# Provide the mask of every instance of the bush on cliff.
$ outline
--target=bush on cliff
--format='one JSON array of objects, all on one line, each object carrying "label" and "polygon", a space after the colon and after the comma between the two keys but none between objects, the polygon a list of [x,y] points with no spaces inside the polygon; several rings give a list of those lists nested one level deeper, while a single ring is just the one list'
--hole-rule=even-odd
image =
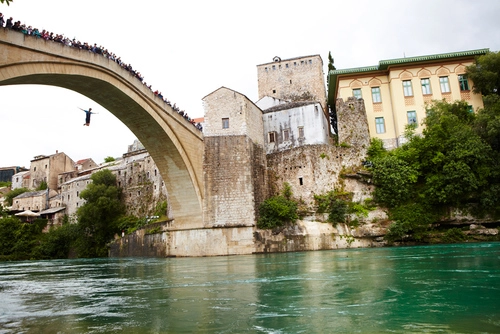
[{"label": "bush on cliff", "polygon": [[298,212],[297,214],[298,207],[297,203],[292,198],[291,188],[286,182],[281,195],[274,196],[265,200],[259,207],[259,218],[257,222],[257,227],[263,229],[271,229],[285,225],[287,223],[294,223],[298,218]]}]

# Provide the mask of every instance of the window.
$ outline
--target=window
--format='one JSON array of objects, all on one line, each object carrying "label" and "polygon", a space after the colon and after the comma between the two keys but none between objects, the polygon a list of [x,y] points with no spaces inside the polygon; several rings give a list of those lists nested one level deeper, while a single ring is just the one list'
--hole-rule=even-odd
[{"label": "window", "polygon": [[229,118],[222,118],[222,128],[225,129],[229,128]]},{"label": "window", "polygon": [[269,132],[269,142],[272,143],[276,142],[276,139],[275,132]]},{"label": "window", "polygon": [[405,80],[401,83],[403,84],[403,88],[404,96],[407,97],[413,96],[413,92],[412,87],[411,80]]},{"label": "window", "polygon": [[407,113],[407,117],[408,123],[409,125],[413,125],[418,126],[417,118],[416,113],[416,111],[408,111]]},{"label": "window", "polygon": [[421,79],[422,93],[424,95],[429,95],[431,94],[430,79],[428,78],[423,78],[425,79]]},{"label": "window", "polygon": [[285,67],[288,68],[289,68],[289,64],[287,63]]},{"label": "window", "polygon": [[468,112],[470,113],[474,113],[474,109],[472,105],[468,105]]},{"label": "window", "polygon": [[467,75],[459,75],[458,77],[460,89],[462,91],[468,91],[469,89],[469,87]]},{"label": "window", "polygon": [[441,77],[439,78],[441,90],[442,93],[450,93],[450,89],[448,77]]},{"label": "window", "polygon": [[275,70],[276,68],[276,66],[274,65],[272,65],[272,69]]},{"label": "window", "polygon": [[372,93],[372,97],[373,103],[380,103],[381,101],[380,87],[372,87],[371,89]]},{"label": "window", "polygon": [[361,99],[362,97],[362,93],[360,88],[356,89],[353,89],[353,97],[355,97],[357,99]]},{"label": "window", "polygon": [[376,118],[375,119],[376,127],[376,131],[378,134],[385,133],[385,127],[384,118],[382,117],[378,117]]},{"label": "window", "polygon": [[283,141],[289,141],[289,130],[283,130]]},{"label": "window", "polygon": [[305,127],[301,126],[299,127],[298,128],[298,132],[299,138],[304,138],[304,128]]}]

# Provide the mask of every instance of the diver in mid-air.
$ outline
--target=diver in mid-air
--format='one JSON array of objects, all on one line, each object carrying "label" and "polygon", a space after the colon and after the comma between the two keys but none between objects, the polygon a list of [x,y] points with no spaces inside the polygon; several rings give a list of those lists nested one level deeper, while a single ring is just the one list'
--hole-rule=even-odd
[{"label": "diver in mid-air", "polygon": [[78,108],[81,110],[85,112],[86,113],[85,124],[82,125],[87,126],[89,126],[91,117],[91,114],[97,114],[93,112],[91,112],[92,108],[89,108],[89,110],[85,110],[81,108]]}]

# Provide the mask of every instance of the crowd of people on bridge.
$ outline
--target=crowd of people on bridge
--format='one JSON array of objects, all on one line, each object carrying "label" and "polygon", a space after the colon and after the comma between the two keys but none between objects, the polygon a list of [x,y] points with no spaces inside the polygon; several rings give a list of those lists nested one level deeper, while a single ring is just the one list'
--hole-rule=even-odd
[{"label": "crowd of people on bridge", "polygon": [[83,43],[75,39],[76,38],[71,39],[61,34],[55,34],[46,30],[39,31],[39,29],[23,24],[19,21],[14,21],[12,17],[5,20],[4,15],[0,12],[0,28],[5,28],[22,33],[25,35],[43,39],[47,41],[51,41],[63,44],[67,46],[76,48],[101,55],[106,58],[117,63],[119,65],[140,81],[145,86],[150,89],[154,96],[160,99],[178,113],[185,119],[192,124],[199,130],[202,131],[202,125],[196,122],[183,110],[182,110],[163,96],[161,92],[157,90],[153,91],[152,86],[146,83],[142,74],[134,69],[131,65],[124,62],[115,54],[109,51],[105,48],[94,43],[93,45],[86,42]]}]

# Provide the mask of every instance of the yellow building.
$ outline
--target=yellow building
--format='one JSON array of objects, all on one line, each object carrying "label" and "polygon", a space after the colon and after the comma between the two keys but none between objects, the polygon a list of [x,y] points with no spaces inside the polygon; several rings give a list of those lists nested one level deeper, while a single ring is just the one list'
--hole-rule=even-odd
[{"label": "yellow building", "polygon": [[335,106],[336,98],[341,98],[345,101],[352,96],[364,99],[370,135],[383,140],[385,147],[389,149],[397,147],[404,142],[404,132],[407,124],[417,124],[417,134],[422,132],[422,121],[426,114],[426,107],[433,100],[444,100],[451,102],[458,100],[467,101],[472,111],[483,107],[482,95],[472,93],[472,82],[466,77],[466,67],[474,63],[475,57],[486,54],[489,49],[482,49],[459,52],[386,60],[380,61],[378,66],[373,66],[329,71],[328,77],[328,101],[330,106]]}]

